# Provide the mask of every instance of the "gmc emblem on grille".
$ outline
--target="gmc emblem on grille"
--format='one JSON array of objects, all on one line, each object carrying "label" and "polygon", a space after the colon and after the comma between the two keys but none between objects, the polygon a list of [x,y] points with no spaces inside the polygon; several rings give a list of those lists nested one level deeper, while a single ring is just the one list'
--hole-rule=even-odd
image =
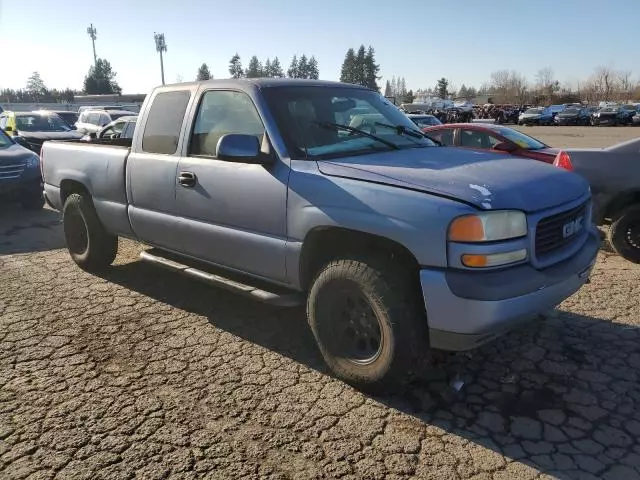
[{"label": "gmc emblem on grille", "polygon": [[567,238],[572,236],[578,232],[582,229],[584,220],[584,216],[582,215],[577,217],[573,220],[563,225],[563,238]]}]

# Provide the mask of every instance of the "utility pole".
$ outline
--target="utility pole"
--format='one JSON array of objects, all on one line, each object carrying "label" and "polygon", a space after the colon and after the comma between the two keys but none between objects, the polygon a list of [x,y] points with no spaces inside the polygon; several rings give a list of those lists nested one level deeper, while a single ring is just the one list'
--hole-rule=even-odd
[{"label": "utility pole", "polygon": [[92,40],[93,51],[94,61],[94,66],[97,65],[97,58],[95,46],[95,41],[97,37],[97,30],[93,26],[91,23],[90,27],[87,28],[87,32],[90,37]]},{"label": "utility pole", "polygon": [[164,77],[163,56],[163,52],[167,52],[167,48],[164,35],[163,33],[154,33],[155,43],[156,47],[156,51],[159,52],[160,58],[161,73],[162,85],[166,84],[165,83]]}]

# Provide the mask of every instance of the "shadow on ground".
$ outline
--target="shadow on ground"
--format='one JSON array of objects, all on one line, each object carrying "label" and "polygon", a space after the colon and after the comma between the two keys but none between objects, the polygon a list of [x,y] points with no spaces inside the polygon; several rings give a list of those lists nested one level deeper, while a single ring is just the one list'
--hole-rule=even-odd
[{"label": "shadow on ground", "polygon": [[[557,478],[591,478],[580,472],[592,468],[600,477],[606,472],[604,453],[611,452],[612,456],[634,455],[631,448],[637,448],[637,439],[627,427],[631,424],[640,427],[640,390],[637,373],[640,368],[640,328],[555,310],[549,316],[538,318],[523,328],[470,354],[451,355],[424,377],[400,394],[374,398],[379,402],[411,415],[426,425],[433,425],[511,458],[520,460],[542,471],[553,472]],[[105,273],[104,278],[174,307],[206,317],[216,327],[324,373],[328,373],[310,332],[302,309],[275,309],[177,275],[140,262],[118,265]],[[459,392],[450,385],[456,379],[465,383]],[[576,459],[586,462],[581,466]]]},{"label": "shadow on ground", "polygon": [[19,205],[5,204],[0,211],[0,255],[47,251],[61,248],[65,246],[60,219],[60,214],[53,210],[46,208],[36,211],[25,211]]}]

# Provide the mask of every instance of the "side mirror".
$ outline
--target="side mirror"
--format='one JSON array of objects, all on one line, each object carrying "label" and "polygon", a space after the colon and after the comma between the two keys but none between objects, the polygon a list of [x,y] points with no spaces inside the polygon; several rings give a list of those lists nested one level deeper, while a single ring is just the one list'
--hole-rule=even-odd
[{"label": "side mirror", "polygon": [[516,150],[517,148],[516,146],[510,143],[506,142],[500,142],[493,147],[493,150],[496,150],[505,152],[510,153]]},{"label": "side mirror", "polygon": [[261,147],[257,137],[253,135],[239,134],[225,134],[218,141],[216,151],[216,157],[221,160],[234,162],[247,163],[267,163],[268,156],[261,153]]}]

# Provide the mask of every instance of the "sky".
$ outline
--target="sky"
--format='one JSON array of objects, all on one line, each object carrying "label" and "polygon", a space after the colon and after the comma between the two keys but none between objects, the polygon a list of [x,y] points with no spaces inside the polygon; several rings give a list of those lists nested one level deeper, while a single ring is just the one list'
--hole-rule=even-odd
[{"label": "sky", "polygon": [[438,78],[446,77],[455,88],[463,84],[478,86],[489,80],[491,72],[501,69],[514,69],[533,81],[539,68],[552,67],[557,80],[572,84],[585,79],[600,65],[633,72],[633,80],[640,80],[640,38],[636,27],[640,12],[640,0],[435,0],[406,0],[399,2],[365,0],[232,0],[113,0],[89,3],[61,0],[0,0],[0,48],[4,53],[0,71],[0,88],[23,88],[32,71],[39,72],[47,87],[81,89],[84,77],[93,61],[92,45],[86,29],[92,23],[97,30],[96,48],[98,57],[110,62],[124,93],[147,93],[161,82],[159,58],[155,51],[154,32],[165,33],[167,48],[164,58],[166,83],[194,80],[199,66],[205,61],[215,78],[229,78],[228,63],[234,53],[239,53],[245,67],[253,54],[261,60],[278,56],[285,72],[294,54],[317,57],[321,79],[338,80],[345,53],[349,47],[373,46],[383,79],[403,75],[409,89],[434,87]]}]

